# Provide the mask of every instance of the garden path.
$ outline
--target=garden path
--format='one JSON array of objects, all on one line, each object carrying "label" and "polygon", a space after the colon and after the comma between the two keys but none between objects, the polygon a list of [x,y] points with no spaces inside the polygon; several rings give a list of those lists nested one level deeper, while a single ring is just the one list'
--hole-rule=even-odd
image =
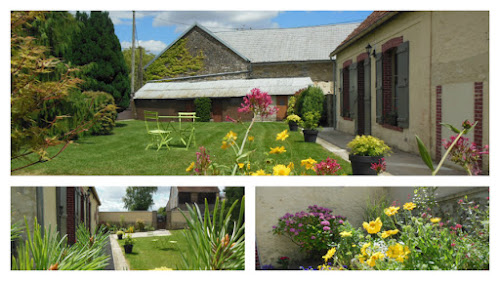
[{"label": "garden path", "polygon": [[[117,235],[115,234],[109,235],[110,239],[111,249],[113,258],[114,268],[116,270],[131,270],[126,260],[123,252],[117,240]],[[172,234],[167,230],[157,230],[153,231],[143,232],[132,233],[131,236],[133,238],[147,237],[158,236],[166,236]]]},{"label": "garden path", "polygon": [[[418,155],[392,148],[392,151],[390,156],[385,157],[387,167],[384,175],[430,175],[431,173],[428,167],[424,163]],[[326,149],[342,157],[344,160],[349,161],[349,154],[347,150],[347,144],[355,137],[352,135],[338,131],[331,127],[324,127],[319,133],[317,143],[321,145]],[[443,166],[438,173],[440,175],[465,175],[465,172],[451,167],[447,167]],[[436,162],[433,166],[437,166]]]}]

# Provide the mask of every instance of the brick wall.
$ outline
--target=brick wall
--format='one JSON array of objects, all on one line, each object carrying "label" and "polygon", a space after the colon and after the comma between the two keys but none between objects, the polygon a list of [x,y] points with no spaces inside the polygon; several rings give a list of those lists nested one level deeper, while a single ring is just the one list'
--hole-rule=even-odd
[{"label": "brick wall", "polygon": [[[481,148],[483,144],[483,82],[475,82],[474,85],[474,122],[478,122],[474,129],[474,142]],[[482,159],[479,162],[479,167],[483,167]]]},{"label": "brick wall", "polygon": [[68,243],[73,245],[76,241],[75,222],[75,187],[67,187],[67,199],[66,197],[67,203],[67,231]]}]

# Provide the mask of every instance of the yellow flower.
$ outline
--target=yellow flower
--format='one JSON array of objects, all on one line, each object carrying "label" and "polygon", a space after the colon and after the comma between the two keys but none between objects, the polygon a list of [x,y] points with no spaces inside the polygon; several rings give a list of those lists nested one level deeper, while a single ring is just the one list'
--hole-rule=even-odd
[{"label": "yellow flower", "polygon": [[398,233],[400,231],[397,229],[393,229],[395,230],[389,230],[382,232],[381,237],[381,238],[385,238],[384,239],[392,235],[394,235]]},{"label": "yellow flower", "polygon": [[273,167],[273,175],[277,175],[284,176],[282,175],[286,176],[290,174],[291,171],[292,170],[284,165],[280,164]]},{"label": "yellow flower", "polygon": [[352,236],[352,231],[346,232],[347,231],[343,231],[339,233],[341,236],[342,237],[348,237]]},{"label": "yellow flower", "polygon": [[228,145],[227,141],[222,141],[222,146],[221,147],[222,149],[226,149],[230,147],[230,145]]},{"label": "yellow flower", "polygon": [[367,264],[372,267],[374,267],[376,263],[376,261],[384,258],[385,257],[383,253],[379,252],[375,252],[367,261]]},{"label": "yellow flower", "polygon": [[371,244],[372,243],[365,243],[360,250],[363,256],[366,256],[367,255],[366,250]]},{"label": "yellow flower", "polygon": [[254,141],[254,136],[248,136],[248,141],[250,141],[250,142]]},{"label": "yellow flower", "polygon": [[195,166],[195,162],[191,162],[191,164],[186,168],[186,172],[190,172],[194,167]]},{"label": "yellow flower", "polygon": [[291,162],[287,165],[287,168],[290,168],[292,171],[294,168],[294,164],[295,163]]},{"label": "yellow flower", "polygon": [[247,165],[247,170],[250,170],[250,166],[251,167],[249,162]]},{"label": "yellow flower", "polygon": [[329,250],[328,251],[322,258],[325,260],[325,264],[330,258],[332,258],[336,251],[336,248],[334,247]]},{"label": "yellow flower", "polygon": [[365,263],[365,259],[367,259],[363,256],[359,256],[358,259],[360,263]]},{"label": "yellow flower", "polygon": [[166,267],[162,266],[164,267],[155,268],[152,270],[174,270],[171,268]]},{"label": "yellow flower", "polygon": [[301,166],[305,166],[306,170],[313,169],[314,169],[314,165],[318,162],[313,159],[309,157],[308,159],[302,160],[301,161]]},{"label": "yellow flower", "polygon": [[233,141],[237,139],[237,134],[232,131],[231,131],[229,132],[228,132],[224,138],[224,140],[229,140],[227,141],[233,140]]},{"label": "yellow flower", "polygon": [[377,219],[374,221],[370,221],[369,223],[365,222],[363,222],[363,229],[364,227],[366,231],[371,234],[375,234],[379,232],[382,226],[382,222],[378,216]]},{"label": "yellow flower", "polygon": [[389,207],[385,209],[384,208],[384,213],[388,216],[392,216],[396,214],[400,208],[401,207],[397,207],[391,206]]},{"label": "yellow flower", "polygon": [[271,151],[268,153],[273,154],[279,154],[285,152],[286,152],[286,150],[284,146],[279,147],[271,148]]},{"label": "yellow flower", "polygon": [[439,223],[441,220],[441,218],[432,218],[429,220],[433,223]]},{"label": "yellow flower", "polygon": [[242,169],[243,169],[243,168],[245,164],[243,163],[238,163],[239,168]]},{"label": "yellow flower", "polygon": [[253,176],[258,176],[263,175],[265,176],[270,174],[268,174],[263,170],[261,169],[257,171],[250,174]]},{"label": "yellow flower", "polygon": [[276,140],[280,140],[284,141],[285,139],[289,137],[288,131],[286,130],[282,131],[282,132],[277,134]]},{"label": "yellow flower", "polygon": [[412,202],[407,202],[409,203],[405,203],[403,206],[404,210],[414,210],[412,209],[416,208],[416,204],[415,204]]},{"label": "yellow flower", "polygon": [[401,262],[405,261],[403,260],[408,258],[408,254],[410,253],[409,248],[400,244],[394,244],[396,245],[389,246],[387,251],[386,253],[389,258],[392,258],[399,262]]}]

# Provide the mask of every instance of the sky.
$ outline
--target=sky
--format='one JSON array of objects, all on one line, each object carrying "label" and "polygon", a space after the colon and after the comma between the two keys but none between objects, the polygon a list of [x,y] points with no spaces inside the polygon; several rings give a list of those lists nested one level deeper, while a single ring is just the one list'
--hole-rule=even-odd
[{"label": "sky", "polygon": [[[354,22],[362,22],[372,11],[161,11],[157,12],[151,11],[136,11],[136,47],[140,45],[152,53],[156,55],[177,38],[195,22],[200,24],[212,31],[228,31],[240,29],[286,28]],[[110,11],[110,17],[114,24],[115,32],[123,48],[130,48],[132,40],[132,11]]]},{"label": "sky", "polygon": [[[99,211],[103,212],[112,211],[127,211],[124,206],[122,199],[125,195],[127,186],[96,186],[97,193],[101,202],[101,206],[99,206]],[[150,210],[157,210],[161,207],[165,207],[168,202],[169,198],[170,190],[170,186],[159,186],[157,192],[153,194],[153,198],[154,204]],[[219,186],[219,190],[223,191],[225,187]]]}]

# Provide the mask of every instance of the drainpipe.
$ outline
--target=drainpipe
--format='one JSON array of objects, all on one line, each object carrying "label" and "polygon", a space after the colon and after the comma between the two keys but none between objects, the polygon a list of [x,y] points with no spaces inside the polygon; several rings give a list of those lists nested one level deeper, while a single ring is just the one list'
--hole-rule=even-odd
[{"label": "drainpipe", "polygon": [[336,130],[337,128],[337,117],[336,104],[337,99],[336,82],[336,66],[337,68],[336,60],[331,57],[330,59],[332,60],[333,64],[333,82],[332,80],[333,88],[333,129]]}]

